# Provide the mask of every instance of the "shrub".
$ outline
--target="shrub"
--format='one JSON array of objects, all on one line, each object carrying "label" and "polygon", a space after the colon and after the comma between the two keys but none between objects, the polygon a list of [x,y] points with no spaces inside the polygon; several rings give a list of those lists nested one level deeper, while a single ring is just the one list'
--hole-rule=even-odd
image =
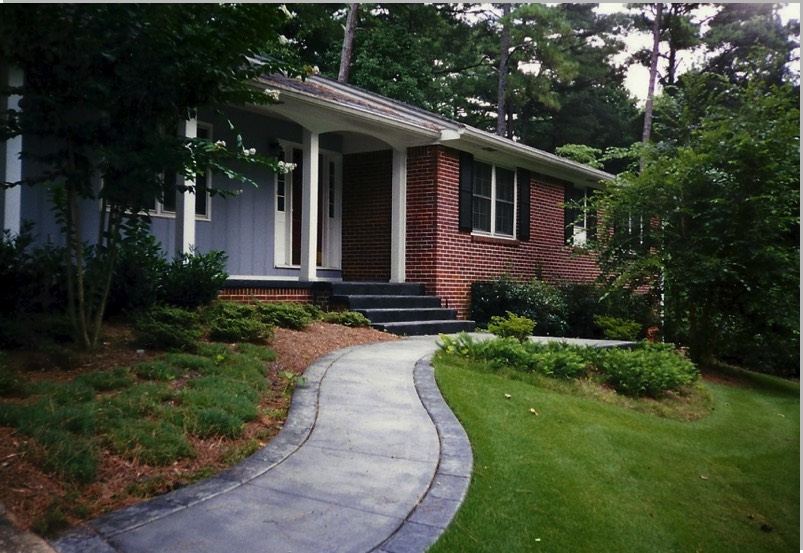
[{"label": "shrub", "polygon": [[231,342],[260,342],[272,336],[272,329],[270,325],[264,322],[254,306],[229,302],[218,302],[208,310],[206,316],[209,327],[209,338],[216,341]]},{"label": "shrub", "polygon": [[504,337],[511,337],[515,338],[521,342],[527,341],[533,332],[535,322],[527,318],[519,316],[513,313],[508,311],[506,317],[494,316],[491,319],[491,324],[488,325],[488,331],[497,336]]},{"label": "shrub", "polygon": [[310,316],[314,320],[320,320],[324,317],[324,312],[321,308],[316,305],[312,303],[305,303],[301,304],[303,308]]},{"label": "shrub", "polygon": [[106,316],[112,316],[119,313],[145,309],[153,305],[158,298],[160,286],[165,276],[168,265],[158,240],[140,225],[130,228],[119,245],[113,276],[106,307]]},{"label": "shrub", "polygon": [[163,301],[171,305],[192,308],[210,304],[216,297],[228,277],[225,268],[227,257],[223,251],[213,251],[205,254],[194,252],[190,254],[181,254],[171,263],[167,266],[162,283],[160,296]]},{"label": "shrub", "polygon": [[671,344],[650,344],[642,341],[637,348],[629,350],[613,348],[600,351],[596,356],[596,365],[605,382],[612,386],[618,392],[635,397],[642,396],[659,397],[669,391],[678,391],[694,382],[699,375],[697,368],[691,362],[677,354]]},{"label": "shrub", "polygon": [[578,378],[589,370],[590,362],[588,352],[581,348],[553,342],[546,344],[528,344],[528,351],[531,356],[531,364],[535,371],[554,378]]},{"label": "shrub", "polygon": [[566,321],[566,304],[558,288],[537,279],[526,282],[515,282],[508,277],[501,277],[490,283],[473,283],[472,288],[472,319],[481,325],[490,322],[493,316],[504,316],[508,311],[535,321],[535,333],[540,335],[565,336],[568,328]]},{"label": "shrub", "polygon": [[596,371],[604,381],[617,391],[625,395],[659,397],[670,390],[676,392],[694,382],[698,376],[697,368],[690,362],[676,353],[671,345],[641,342],[634,350],[617,348],[603,349],[570,345],[554,342],[542,344],[532,342],[522,343],[511,337],[475,341],[466,332],[454,337],[441,335],[438,347],[441,352],[488,362],[495,368],[508,367],[525,372],[536,372],[557,378],[578,378],[592,370]]},{"label": "shrub", "polygon": [[134,320],[134,332],[137,342],[143,346],[161,349],[182,350],[193,350],[203,334],[198,314],[177,307],[157,305],[137,316]]},{"label": "shrub", "polygon": [[618,340],[633,341],[637,340],[638,336],[642,329],[642,325],[635,321],[617,318],[618,317],[608,317],[597,314],[594,318],[595,324],[601,329],[604,337],[611,340]]},{"label": "shrub", "polygon": [[353,311],[334,311],[325,314],[323,317],[323,321],[331,324],[337,324],[349,327],[367,327],[371,325],[371,321],[360,313]]},{"label": "shrub", "polygon": [[284,328],[295,330],[304,330],[307,326],[313,322],[313,318],[309,311],[301,304],[293,302],[258,302],[256,306],[257,313],[263,322]]}]

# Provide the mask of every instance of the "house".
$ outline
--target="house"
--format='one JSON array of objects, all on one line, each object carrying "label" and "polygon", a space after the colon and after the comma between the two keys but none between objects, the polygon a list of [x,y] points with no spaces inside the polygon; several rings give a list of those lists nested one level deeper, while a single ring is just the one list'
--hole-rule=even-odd
[{"label": "house", "polygon": [[[296,166],[284,176],[250,166],[241,169],[260,186],[244,189],[236,198],[190,196],[152,206],[152,231],[167,252],[225,250],[230,277],[221,298],[333,302],[341,295],[375,295],[375,291],[337,283],[412,283],[453,311],[448,318],[466,319],[469,315],[471,283],[505,274],[528,279],[538,275],[553,281],[590,281],[598,274],[594,259],[576,252],[593,229],[596,217],[586,216],[574,225],[577,213],[563,208],[565,199],[583,199],[612,175],[368,92],[318,76],[300,80],[271,75],[257,83],[279,99],[272,105],[226,107],[222,114],[202,112],[185,126],[186,134],[235,143],[226,119],[234,122],[246,146]],[[33,220],[43,241],[59,244],[60,237],[42,189],[16,187],[5,191],[1,201],[4,228],[18,231],[22,221]],[[7,141],[1,167],[7,181],[16,181],[30,169],[19,158],[25,139]],[[219,189],[233,186],[224,175],[207,174],[208,184]],[[99,206],[86,203],[87,216],[98,218]],[[402,287],[384,289],[396,296]],[[8,79],[20,78],[11,71]]]}]

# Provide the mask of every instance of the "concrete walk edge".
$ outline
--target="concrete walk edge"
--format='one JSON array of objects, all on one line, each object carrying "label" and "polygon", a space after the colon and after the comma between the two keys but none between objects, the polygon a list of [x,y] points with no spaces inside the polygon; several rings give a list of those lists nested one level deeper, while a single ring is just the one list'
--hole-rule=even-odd
[{"label": "concrete walk edge", "polygon": [[435,381],[434,370],[430,362],[431,354],[417,361],[414,370],[414,382],[418,395],[434,424],[438,433],[440,444],[440,457],[436,472],[428,490],[397,531],[378,547],[372,553],[403,553],[424,552],[437,540],[455,516],[465,497],[469,486],[473,467],[473,456],[469,440],[462,426],[443,398]]}]

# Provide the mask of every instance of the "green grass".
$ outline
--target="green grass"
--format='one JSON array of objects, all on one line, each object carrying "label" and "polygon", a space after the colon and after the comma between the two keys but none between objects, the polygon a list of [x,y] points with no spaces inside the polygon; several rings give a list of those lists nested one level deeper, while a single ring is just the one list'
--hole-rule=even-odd
[{"label": "green grass", "polygon": [[5,368],[1,379],[7,400],[0,398],[0,424],[13,427],[32,439],[28,447],[31,459],[47,472],[58,476],[68,484],[83,485],[96,481],[102,448],[131,460],[154,466],[168,466],[181,459],[195,457],[190,438],[219,436],[233,438],[240,437],[246,423],[258,418],[262,393],[268,390],[266,361],[275,359],[275,352],[265,347],[247,344],[231,348],[224,344],[202,344],[197,349],[198,354],[172,353],[132,366],[84,373],[69,381],[63,380],[28,382],[23,373],[13,373]]},{"label": "green grass", "polygon": [[430,552],[578,552],[595,551],[628,552],[766,552],[798,550],[799,539],[799,385],[764,376],[750,388],[705,384],[714,407],[711,414],[693,422],[668,419],[584,396],[582,391],[534,386],[532,382],[505,378],[473,363],[436,358],[436,378],[445,397],[465,427],[474,449],[474,471],[469,493],[456,518]]}]

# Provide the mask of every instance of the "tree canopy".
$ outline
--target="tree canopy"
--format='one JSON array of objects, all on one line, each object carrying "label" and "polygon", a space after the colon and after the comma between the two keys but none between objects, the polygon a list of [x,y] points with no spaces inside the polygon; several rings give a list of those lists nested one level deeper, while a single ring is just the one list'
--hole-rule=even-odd
[{"label": "tree canopy", "polygon": [[[101,4],[3,5],[0,23],[0,59],[24,72],[23,87],[3,92],[22,94],[22,110],[11,110],[0,123],[0,137],[4,140],[22,134],[28,139],[42,139],[48,150],[23,153],[42,170],[6,187],[24,184],[47,186],[67,240],[69,311],[78,342],[91,349],[97,341],[118,242],[147,216],[147,209],[165,195],[165,175],[179,173],[190,181],[210,167],[238,176],[230,167],[233,159],[276,167],[276,162],[248,154],[241,144],[230,148],[201,139],[183,136],[178,125],[196,116],[199,108],[234,103],[266,103],[270,98],[248,83],[258,75],[281,70],[296,74],[300,71],[273,56],[281,53],[278,28],[285,18],[278,6],[208,4],[198,5]],[[89,199],[103,202],[96,246],[89,252],[83,243],[85,224],[81,219],[78,202]],[[100,272],[87,277],[93,267]]]}]

